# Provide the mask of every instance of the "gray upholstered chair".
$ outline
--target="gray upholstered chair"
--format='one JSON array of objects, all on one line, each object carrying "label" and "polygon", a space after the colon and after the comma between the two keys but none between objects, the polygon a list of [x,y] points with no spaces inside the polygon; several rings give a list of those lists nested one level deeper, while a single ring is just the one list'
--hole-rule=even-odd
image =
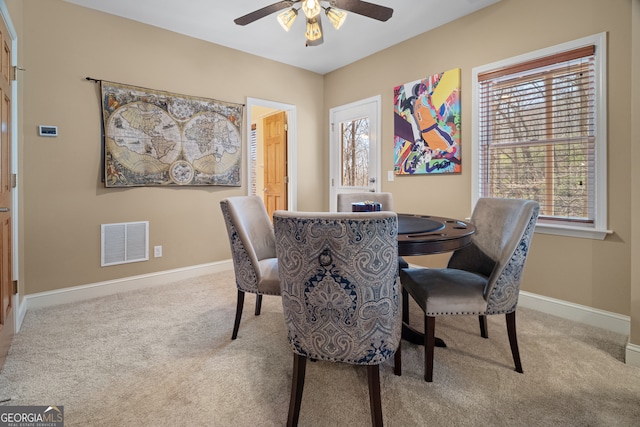
[{"label": "gray upholstered chair", "polygon": [[275,249],[275,241],[273,227],[263,202],[258,196],[237,196],[221,200],[220,204],[229,237],[237,287],[237,303],[235,321],[231,339],[236,339],[241,319],[245,292],[256,293],[256,300],[255,315],[259,315],[261,310],[262,295],[280,295],[280,280],[278,274],[278,266]]},{"label": "gray upholstered chair", "polygon": [[275,211],[274,222],[284,316],[294,356],[291,396],[287,426],[297,425],[301,404],[307,358],[367,366],[372,425],[382,426],[382,416],[379,375],[379,365],[395,355],[395,373],[400,376],[401,300],[400,285],[397,270],[397,216],[394,212],[348,213],[312,213]]},{"label": "gray upholstered chair", "polygon": [[357,193],[337,193],[337,212],[352,212],[352,203],[356,203],[366,201],[370,201],[381,204],[382,211],[394,211],[393,200],[392,193],[384,192],[361,192]]},{"label": "gray upholstered chair", "polygon": [[432,382],[433,368],[435,317],[446,315],[478,315],[482,337],[487,338],[486,315],[505,314],[509,340],[516,372],[523,373],[517,342],[515,316],[522,274],[539,212],[539,205],[536,201],[490,198],[482,198],[477,202],[470,221],[476,228],[471,244],[453,253],[446,268],[411,268],[402,270],[400,274],[403,286],[423,310],[425,314],[425,381]]}]

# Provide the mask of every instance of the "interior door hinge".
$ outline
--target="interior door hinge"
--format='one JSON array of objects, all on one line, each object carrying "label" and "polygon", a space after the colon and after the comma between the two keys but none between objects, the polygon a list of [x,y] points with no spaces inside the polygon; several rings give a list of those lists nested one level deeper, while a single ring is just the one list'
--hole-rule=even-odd
[{"label": "interior door hinge", "polygon": [[12,174],[11,177],[11,186],[12,188],[16,188],[17,186],[17,174]]},{"label": "interior door hinge", "polygon": [[17,66],[12,66],[11,69],[11,73],[10,71],[11,76],[10,76],[12,81],[16,81],[17,79],[17,75],[18,71],[25,71],[25,69]]},{"label": "interior door hinge", "polygon": [[284,124],[284,130],[285,132],[288,131],[288,124]]},{"label": "interior door hinge", "polygon": [[15,280],[13,282],[13,294],[17,294],[18,292],[18,282],[19,281]]}]

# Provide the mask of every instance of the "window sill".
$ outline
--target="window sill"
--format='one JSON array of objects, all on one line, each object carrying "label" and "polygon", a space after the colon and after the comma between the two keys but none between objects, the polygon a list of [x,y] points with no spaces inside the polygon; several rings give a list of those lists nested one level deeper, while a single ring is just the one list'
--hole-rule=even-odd
[{"label": "window sill", "polygon": [[537,222],[535,232],[535,233],[556,235],[570,237],[594,239],[595,240],[604,240],[607,235],[613,234],[612,230],[589,228],[591,227],[580,227],[576,226],[552,224],[540,222]]}]

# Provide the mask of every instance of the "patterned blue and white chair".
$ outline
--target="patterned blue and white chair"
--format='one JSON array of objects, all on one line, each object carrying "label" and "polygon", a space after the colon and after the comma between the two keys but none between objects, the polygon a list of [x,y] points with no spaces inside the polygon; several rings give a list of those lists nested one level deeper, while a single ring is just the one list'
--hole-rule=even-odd
[{"label": "patterned blue and white chair", "polygon": [[397,216],[394,212],[348,213],[314,213],[275,211],[274,222],[284,316],[294,357],[291,396],[287,426],[297,426],[301,404],[307,358],[367,366],[372,425],[382,426],[382,416],[379,375],[379,365],[395,355],[395,373],[400,376],[401,297],[397,259]]},{"label": "patterned blue and white chair", "polygon": [[235,321],[231,339],[236,339],[241,319],[244,302],[245,292],[256,294],[255,316],[259,315],[261,310],[262,295],[280,295],[280,280],[278,274],[278,266],[275,249],[275,239],[272,224],[262,200],[259,196],[236,196],[221,200],[220,204],[229,237],[238,293]]},{"label": "patterned blue and white chair", "polygon": [[433,369],[435,317],[446,315],[479,315],[481,337],[487,338],[486,315],[505,314],[509,340],[516,372],[523,373],[517,342],[515,315],[522,273],[539,213],[539,205],[536,201],[492,198],[480,198],[477,203],[470,221],[477,228],[470,245],[453,253],[446,268],[411,268],[402,270],[400,274],[403,287],[413,298],[425,313],[425,381],[432,382]]},{"label": "patterned blue and white chair", "polygon": [[[393,196],[391,192],[360,192],[356,193],[337,193],[337,212],[351,212],[353,203],[368,201],[381,204],[381,210],[386,211],[394,211]],[[407,268],[410,265],[400,256],[398,256],[399,269]]]}]

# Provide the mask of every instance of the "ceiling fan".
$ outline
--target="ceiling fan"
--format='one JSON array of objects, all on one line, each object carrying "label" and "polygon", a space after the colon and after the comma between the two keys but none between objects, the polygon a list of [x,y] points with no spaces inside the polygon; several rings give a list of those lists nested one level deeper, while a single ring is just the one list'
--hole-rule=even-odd
[{"label": "ceiling fan", "polygon": [[347,15],[346,10],[363,16],[381,21],[387,21],[393,15],[393,9],[364,1],[358,0],[286,0],[277,2],[247,14],[234,20],[237,25],[246,25],[280,10],[288,9],[278,15],[278,21],[286,31],[290,29],[300,10],[305,14],[306,22],[306,46],[317,46],[323,42],[322,24],[320,18],[320,12],[324,11],[333,26],[338,30],[344,22]]}]

